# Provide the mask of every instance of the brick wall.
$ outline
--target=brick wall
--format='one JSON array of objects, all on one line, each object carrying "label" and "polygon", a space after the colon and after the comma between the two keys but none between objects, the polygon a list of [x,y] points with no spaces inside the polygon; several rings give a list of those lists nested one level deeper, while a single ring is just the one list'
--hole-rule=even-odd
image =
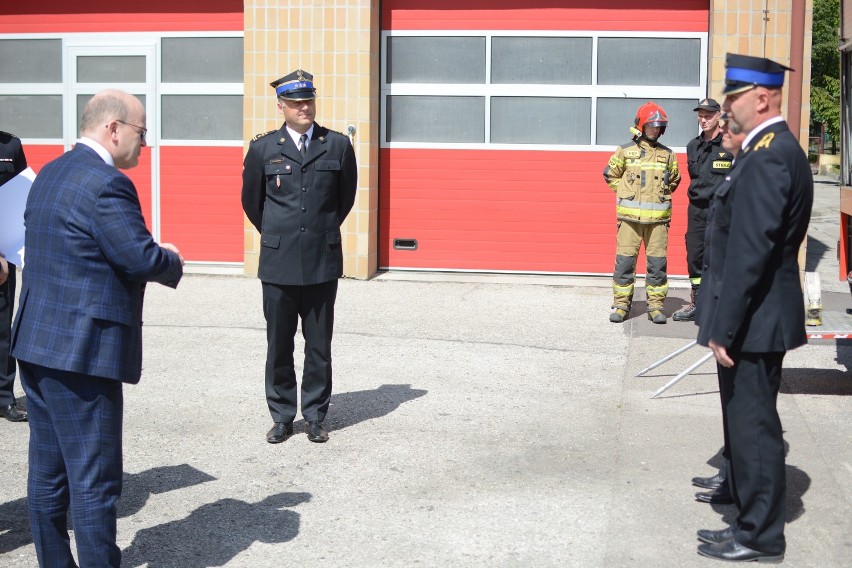
[{"label": "brick wall", "polygon": [[[728,52],[765,57],[786,65],[790,65],[791,39],[791,12],[793,5],[792,0],[711,0],[710,43],[710,61],[708,67],[708,94],[722,102],[721,94],[724,87],[725,57]],[[797,71],[801,72],[802,89],[801,126],[799,136],[803,148],[807,148],[809,119],[811,37],[813,0],[805,0],[805,33],[803,51],[803,65]],[[785,92],[786,96],[790,78],[788,74]],[[787,115],[786,101],[782,110]]]},{"label": "brick wall", "polygon": [[[283,120],[276,107],[276,98],[269,82],[298,68],[312,73],[317,91],[317,122],[331,129],[346,133],[350,124],[357,129],[352,139],[359,167],[358,193],[355,205],[343,227],[344,274],[366,280],[377,268],[379,64],[379,0],[342,1],[304,0],[246,0],[244,4],[245,18],[245,62],[244,129],[245,139],[249,140],[257,133],[279,128]],[[256,275],[259,252],[259,235],[246,219],[245,226],[245,274]]]}]

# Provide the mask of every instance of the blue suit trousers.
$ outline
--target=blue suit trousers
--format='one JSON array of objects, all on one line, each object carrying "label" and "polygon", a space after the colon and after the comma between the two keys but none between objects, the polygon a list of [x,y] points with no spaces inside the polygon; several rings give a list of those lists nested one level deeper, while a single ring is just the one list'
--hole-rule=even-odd
[{"label": "blue suit trousers", "polygon": [[28,493],[29,512],[39,565],[43,568],[63,568],[76,567],[71,551],[66,516],[70,507],[80,567],[120,567],[121,552],[116,543],[116,502],[122,492],[122,461],[123,390],[121,382],[43,367],[20,361],[21,381],[27,397],[30,431]]}]

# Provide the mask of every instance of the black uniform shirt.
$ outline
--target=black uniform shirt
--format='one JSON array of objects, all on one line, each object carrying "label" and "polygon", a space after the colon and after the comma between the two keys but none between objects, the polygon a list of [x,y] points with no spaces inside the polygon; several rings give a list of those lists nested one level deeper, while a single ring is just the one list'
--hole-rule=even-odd
[{"label": "black uniform shirt", "polygon": [[0,131],[0,187],[22,171],[27,168],[27,163],[20,140],[15,136],[6,132]]},{"label": "black uniform shirt", "polygon": [[725,178],[725,174],[730,170],[734,156],[721,147],[722,135],[721,133],[709,141],[705,140],[701,134],[688,142],[687,149],[687,165],[690,178],[690,183],[687,193],[690,201],[700,203],[707,206],[715,191]]}]

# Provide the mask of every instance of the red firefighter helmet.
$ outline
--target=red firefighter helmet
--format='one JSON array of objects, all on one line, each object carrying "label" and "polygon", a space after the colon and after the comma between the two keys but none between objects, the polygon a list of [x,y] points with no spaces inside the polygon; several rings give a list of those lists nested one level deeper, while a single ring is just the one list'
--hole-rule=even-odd
[{"label": "red firefighter helmet", "polygon": [[662,107],[652,102],[648,102],[638,108],[634,123],[639,132],[644,135],[644,127],[647,125],[661,128],[660,135],[664,134],[668,123],[667,115]]}]

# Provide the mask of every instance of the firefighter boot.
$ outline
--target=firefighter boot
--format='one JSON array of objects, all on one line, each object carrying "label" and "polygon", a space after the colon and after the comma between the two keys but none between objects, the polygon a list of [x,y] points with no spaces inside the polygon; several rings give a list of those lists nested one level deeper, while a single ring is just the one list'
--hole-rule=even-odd
[{"label": "firefighter boot", "polygon": [[620,323],[624,322],[627,318],[630,311],[631,307],[628,303],[628,305],[616,305],[612,306],[612,310],[609,317],[610,322],[615,323]]},{"label": "firefighter boot", "polygon": [[698,292],[698,287],[693,287],[691,291],[690,303],[674,313],[672,319],[675,321],[695,321]]},{"label": "firefighter boot", "polygon": [[649,320],[656,324],[667,324],[667,316],[662,312],[660,308],[649,308],[648,315]]}]

